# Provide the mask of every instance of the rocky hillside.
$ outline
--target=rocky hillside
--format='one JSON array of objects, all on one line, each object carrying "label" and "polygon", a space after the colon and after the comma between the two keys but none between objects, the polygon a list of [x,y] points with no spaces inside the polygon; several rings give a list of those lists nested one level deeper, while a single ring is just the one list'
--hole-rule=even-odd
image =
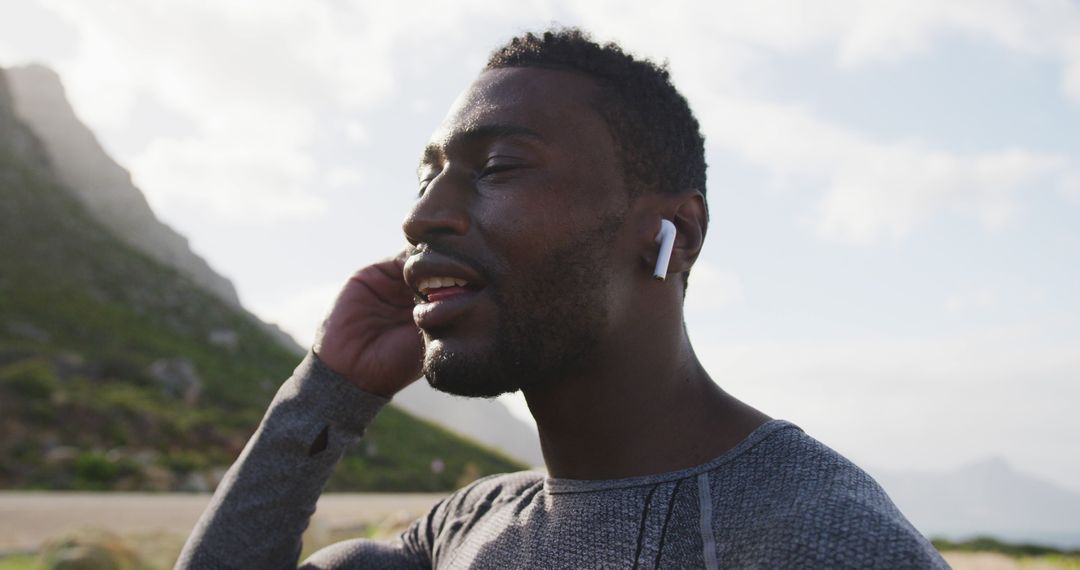
[{"label": "rocky hillside", "polygon": [[109,157],[92,132],[77,117],[68,101],[60,79],[51,69],[38,65],[12,68],[6,72],[16,117],[26,124],[41,141],[61,183],[72,192],[92,217],[128,245],[192,280],[198,286],[247,316],[292,351],[302,355],[303,351],[294,340],[272,324],[265,323],[243,309],[233,283],[210,267],[206,261],[191,250],[187,239],[157,218],[142,193],[133,183],[129,172]]},{"label": "rocky hillside", "polygon": [[59,78],[52,70],[41,65],[14,68],[5,72],[8,81],[16,116],[33,130],[54,162],[55,172],[66,188],[70,189],[91,215],[127,244],[185,275],[204,289],[235,308],[240,304],[235,288],[229,281],[210,268],[205,260],[191,252],[187,239],[157,219],[142,193],[133,184],[129,173],[108,156],[91,131],[79,121],[69,103]]},{"label": "rocky hillside", "polygon": [[[43,142],[45,154],[51,159],[60,182],[71,190],[90,215],[128,245],[188,278],[195,284],[245,315],[289,350],[301,355],[305,351],[289,336],[272,324],[266,323],[244,309],[231,282],[208,265],[204,259],[191,251],[187,239],[157,218],[140,189],[133,184],[129,173],[107,154],[94,135],[78,118],[67,99],[61,80],[53,70],[37,65],[7,70],[16,115]],[[499,402],[456,398],[433,391],[420,382],[395,397],[395,402],[406,410],[533,465],[541,465],[543,461],[536,432],[514,416]]]},{"label": "rocky hillside", "polygon": [[[131,246],[96,220],[68,187],[44,144],[15,116],[13,98],[0,73],[0,488],[199,490],[211,487],[254,430],[268,401],[299,360],[245,314],[180,271]],[[331,482],[331,488],[357,490],[446,490],[483,474],[518,469],[522,465],[391,407],[376,420],[364,445],[350,453]]]}]

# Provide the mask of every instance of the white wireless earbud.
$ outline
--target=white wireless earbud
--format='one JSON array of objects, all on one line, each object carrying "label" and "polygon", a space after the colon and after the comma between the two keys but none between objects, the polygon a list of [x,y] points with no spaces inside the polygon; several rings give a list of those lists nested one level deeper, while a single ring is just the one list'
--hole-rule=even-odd
[{"label": "white wireless earbud", "polygon": [[655,239],[656,243],[660,244],[656,265],[653,274],[654,278],[662,281],[665,280],[676,234],[676,229],[674,224],[670,221],[666,219],[661,219],[661,228]]}]

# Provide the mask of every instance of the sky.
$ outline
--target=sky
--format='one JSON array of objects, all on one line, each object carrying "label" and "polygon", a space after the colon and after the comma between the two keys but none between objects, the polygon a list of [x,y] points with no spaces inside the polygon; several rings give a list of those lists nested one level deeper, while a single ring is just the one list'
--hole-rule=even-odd
[{"label": "sky", "polygon": [[[0,0],[0,67],[42,62],[59,72],[75,109],[114,158],[127,167],[159,217],[189,238],[193,249],[234,282],[245,305],[307,345],[338,289],[352,270],[397,251],[404,242],[400,225],[416,194],[415,166],[424,143],[494,49],[517,34],[557,24],[587,28],[598,40],[617,42],[636,55],[668,62],[675,82],[691,103],[706,136],[711,223],[705,249],[693,272],[685,310],[690,337],[707,370],[723,388],[774,417],[786,418],[863,466],[893,470],[945,470],[997,456],[1024,472],[1080,492],[1080,91],[1080,3],[1071,1],[969,0],[703,1],[359,2],[99,0]],[[528,414],[519,396],[505,401],[522,418]]]}]

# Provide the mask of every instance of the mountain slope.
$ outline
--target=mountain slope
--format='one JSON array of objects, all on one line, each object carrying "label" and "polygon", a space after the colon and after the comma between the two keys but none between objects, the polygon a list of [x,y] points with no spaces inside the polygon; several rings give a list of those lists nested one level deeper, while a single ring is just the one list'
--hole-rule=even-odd
[{"label": "mountain slope", "polygon": [[191,252],[186,239],[156,218],[144,196],[132,183],[129,173],[109,158],[91,131],[80,122],[68,102],[59,77],[50,69],[37,65],[9,69],[5,72],[14,103],[16,116],[29,126],[42,142],[49,156],[53,158],[56,173],[63,185],[72,191],[93,217],[98,220],[124,242],[192,279],[198,285],[234,307],[241,305],[233,284],[209,267],[205,260]]},{"label": "mountain slope", "polygon": [[[157,218],[139,188],[133,185],[130,174],[107,154],[91,131],[79,120],[67,99],[60,78],[50,69],[36,65],[10,69],[6,72],[11,88],[16,115],[40,138],[62,184],[71,190],[93,218],[128,245],[192,280],[194,284],[242,312],[288,349],[299,355],[305,352],[294,340],[275,326],[266,323],[244,310],[231,282],[216,272],[200,257],[191,251],[185,238]],[[501,403],[449,397],[417,383],[395,397],[395,403],[406,410],[533,465],[541,465],[543,461],[535,431],[512,415]]]},{"label": "mountain slope", "polygon": [[204,259],[190,250],[188,240],[156,217],[141,191],[133,185],[130,174],[107,154],[94,135],[76,116],[67,98],[60,79],[51,69],[38,65],[12,68],[6,71],[16,116],[29,127],[41,141],[53,164],[60,183],[72,191],[93,218],[128,245],[189,278],[197,285],[246,315],[294,353],[303,354],[304,350],[290,337],[275,326],[262,321],[242,308],[237,292],[230,281],[212,269]]},{"label": "mountain slope", "polygon": [[[253,431],[268,401],[299,360],[244,314],[205,290],[186,276],[124,243],[94,219],[61,183],[44,146],[12,113],[12,99],[0,72],[0,487],[193,490],[210,487]],[[447,490],[479,475],[518,469],[523,466],[389,406],[370,429],[364,448],[351,451],[331,482],[331,488],[357,490]],[[436,458],[445,468],[432,470]]]}]

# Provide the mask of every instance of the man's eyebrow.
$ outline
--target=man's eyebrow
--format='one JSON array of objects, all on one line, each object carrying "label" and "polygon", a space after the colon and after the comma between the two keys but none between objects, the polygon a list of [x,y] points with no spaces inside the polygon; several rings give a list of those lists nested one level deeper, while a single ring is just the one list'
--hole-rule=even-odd
[{"label": "man's eyebrow", "polygon": [[541,142],[545,141],[540,133],[530,128],[518,125],[508,124],[490,124],[488,125],[481,125],[464,130],[455,132],[448,138],[440,143],[429,143],[424,149],[418,169],[418,173],[426,165],[437,162],[444,153],[444,149],[451,146],[483,140],[512,137],[526,137]]},{"label": "man's eyebrow", "polygon": [[522,136],[535,139],[539,141],[543,141],[543,137],[536,131],[530,128],[524,126],[512,124],[489,124],[487,125],[479,125],[462,131],[456,132],[444,143],[448,146],[454,144],[474,141],[480,139],[486,139],[501,138],[517,136]]}]

